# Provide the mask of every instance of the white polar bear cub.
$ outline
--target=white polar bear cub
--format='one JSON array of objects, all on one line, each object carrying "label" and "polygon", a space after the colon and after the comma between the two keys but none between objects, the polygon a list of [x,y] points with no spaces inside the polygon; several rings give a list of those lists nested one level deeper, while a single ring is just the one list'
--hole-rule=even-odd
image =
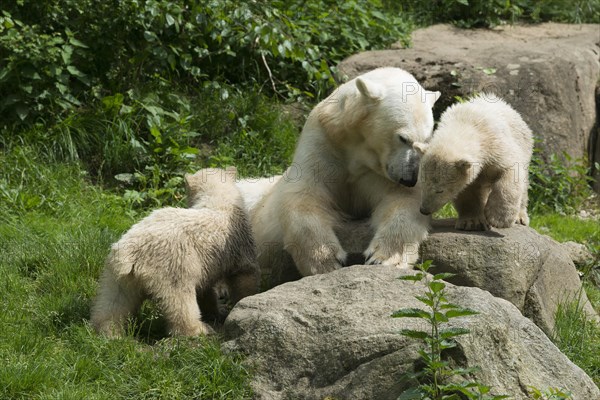
[{"label": "white polar bear cub", "polygon": [[157,302],[167,321],[171,335],[194,335],[212,333],[212,328],[200,320],[201,315],[197,300],[197,291],[203,305],[216,313],[217,303],[213,285],[224,280],[228,287],[231,301],[236,302],[243,297],[259,292],[260,270],[256,261],[256,250],[248,217],[239,191],[235,185],[235,169],[230,168],[225,171],[218,169],[205,169],[185,177],[189,209],[177,208],[164,208],[155,211],[132,227],[117,243],[113,244],[100,280],[98,295],[92,307],[91,322],[96,331],[111,336],[121,336],[128,316],[137,311],[145,297],[149,297]]},{"label": "white polar bear cub", "polygon": [[501,99],[492,94],[482,94],[464,103],[453,105],[442,114],[439,124],[430,143],[415,143],[414,146],[422,155],[419,181],[422,191],[421,213],[428,215],[442,207],[446,203],[453,200],[458,214],[456,228],[463,230],[489,230],[491,226],[499,228],[511,227],[515,222],[525,225],[529,223],[527,210],[528,194],[528,167],[532,156],[533,144],[532,133],[517,111]]},{"label": "white polar bear cub", "polygon": [[257,205],[251,217],[259,254],[259,263],[264,273],[268,274],[274,251],[286,250],[290,253],[299,272],[303,276],[329,272],[344,266],[347,256],[334,231],[344,219],[370,217],[374,236],[365,254],[368,264],[389,264],[405,266],[416,260],[418,245],[427,235],[429,219],[419,213],[420,198],[418,189],[414,187],[417,181],[419,158],[412,146],[413,142],[427,141],[433,129],[432,107],[441,93],[425,91],[411,74],[398,68],[380,68],[364,74],[342,85],[312,110],[302,131],[291,165],[283,176]]}]

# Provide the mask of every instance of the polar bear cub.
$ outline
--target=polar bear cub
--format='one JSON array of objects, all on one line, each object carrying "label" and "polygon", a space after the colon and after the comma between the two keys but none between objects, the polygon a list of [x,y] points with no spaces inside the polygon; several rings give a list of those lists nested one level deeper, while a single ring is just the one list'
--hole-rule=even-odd
[{"label": "polar bear cub", "polygon": [[235,302],[243,297],[257,293],[259,288],[260,272],[256,259],[256,251],[248,218],[239,190],[235,186],[236,171],[233,167],[226,170],[214,169],[199,170],[196,174],[185,176],[186,189],[189,208],[165,208],[157,210],[136,224],[112,247],[99,283],[99,292],[91,310],[91,322],[96,331],[111,336],[121,336],[127,317],[136,312],[146,296],[156,301],[168,323],[171,334],[187,336],[212,333],[212,328],[200,320],[201,314],[197,301],[197,294],[214,313],[217,306],[213,284],[224,279],[228,287],[231,300]]},{"label": "polar bear cub", "polygon": [[482,94],[465,103],[453,105],[442,114],[439,124],[430,143],[415,143],[414,148],[422,154],[419,180],[421,184],[422,195],[420,211],[425,215],[431,214],[452,200],[458,213],[456,228],[463,230],[489,230],[490,226],[500,228],[510,227],[515,222],[525,225],[529,223],[527,210],[528,194],[528,167],[532,156],[533,144],[532,133],[517,111],[501,99],[492,94]]}]

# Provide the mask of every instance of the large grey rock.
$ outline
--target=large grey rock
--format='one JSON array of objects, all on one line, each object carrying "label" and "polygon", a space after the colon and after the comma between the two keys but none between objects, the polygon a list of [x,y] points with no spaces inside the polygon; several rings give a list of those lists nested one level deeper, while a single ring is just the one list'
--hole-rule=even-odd
[{"label": "large grey rock", "polygon": [[438,268],[434,271],[452,272],[457,275],[449,281],[458,285],[478,287],[488,291],[493,295],[508,300],[547,333],[551,333],[554,327],[555,313],[560,303],[577,300],[579,296],[586,312],[596,319],[596,314],[583,291],[579,276],[570,256],[561,245],[547,236],[541,235],[531,228],[517,225],[507,229],[497,229],[487,232],[467,232],[454,230],[454,220],[436,221],[436,228],[421,248],[423,259],[431,259]]},{"label": "large grey rock", "polygon": [[[391,313],[399,308],[423,306],[413,297],[424,292],[424,285],[395,279],[408,271],[386,266],[354,266],[327,274],[307,277],[298,281],[284,284],[261,294],[246,298],[236,305],[227,319],[224,328],[227,341],[223,345],[224,350],[241,352],[247,356],[246,361],[253,371],[253,385],[257,399],[323,399],[329,396],[338,399],[395,399],[409,384],[401,378],[405,372],[413,370],[418,358],[417,351],[421,344],[396,333],[401,329],[426,329],[420,320],[390,318]],[[510,303],[477,288],[449,286],[446,294],[450,301],[478,310],[482,314],[453,320],[450,326],[471,328],[472,334],[458,338],[459,346],[446,355],[458,366],[481,366],[474,378],[492,387],[494,393],[511,395],[515,399],[527,399],[527,386],[540,388],[559,387],[570,390],[575,400],[600,399],[600,391],[583,371],[568,360],[531,321],[526,318]]]},{"label": "large grey rock", "polygon": [[561,154],[564,150],[576,158],[595,155],[597,162],[600,149],[597,138],[598,130],[593,128],[597,117],[595,92],[600,76],[600,25],[574,25],[547,23],[537,25],[515,26],[505,26],[494,29],[463,30],[447,25],[437,25],[418,30],[413,33],[413,46],[407,49],[397,48],[388,50],[364,52],[350,57],[339,65],[339,69],[350,78],[380,66],[393,66],[405,69],[413,74],[425,88],[443,92],[433,112],[437,115],[455,101],[454,96],[464,96],[477,92],[492,92],[504,98],[520,112],[533,131],[542,140],[538,145],[545,156],[554,153]]},{"label": "large grey rock", "polygon": [[[593,318],[598,318],[582,288],[578,272],[565,248],[547,236],[541,235],[531,228],[517,225],[507,229],[496,229],[486,232],[467,232],[454,230],[454,220],[433,220],[433,228],[429,237],[421,246],[421,260],[433,260],[436,267],[433,272],[451,272],[457,275],[449,281],[457,285],[477,287],[488,291],[493,295],[509,301],[547,333],[551,335],[554,325],[554,315],[560,303],[577,299],[579,295],[585,311]],[[337,231],[342,247],[350,254],[350,265],[364,263],[361,253],[367,248],[372,236],[368,223],[361,221],[351,221]],[[271,271],[263,271],[264,289],[286,282],[301,279],[291,258],[287,253],[272,255]]]}]

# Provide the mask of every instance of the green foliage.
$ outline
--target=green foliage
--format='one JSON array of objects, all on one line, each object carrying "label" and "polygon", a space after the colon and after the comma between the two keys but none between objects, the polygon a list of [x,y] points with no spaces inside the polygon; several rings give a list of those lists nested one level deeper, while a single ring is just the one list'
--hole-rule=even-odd
[{"label": "green foliage", "polygon": [[570,393],[557,388],[550,388],[545,391],[542,391],[534,387],[529,387],[529,394],[533,400],[568,400],[573,398]]},{"label": "green foliage", "polygon": [[28,25],[13,17],[5,10],[0,17],[0,54],[3,54],[0,64],[0,116],[14,118],[20,121],[31,120],[49,113],[49,108],[64,111],[81,105],[78,95],[90,85],[90,78],[77,67],[87,46],[76,39],[70,30],[65,30],[63,35],[55,32],[44,33],[38,25]]},{"label": "green foliage", "polygon": [[587,315],[583,308],[583,303],[580,296],[574,299],[567,299],[558,305],[555,316],[555,326],[552,336],[552,340],[561,351],[572,361],[579,366],[594,379],[596,384],[600,384],[600,360],[598,356],[598,349],[600,345],[600,327],[597,322]]},{"label": "green foliage", "polygon": [[5,121],[32,123],[41,117],[47,120],[59,117],[51,106],[54,101],[63,109],[71,109],[108,93],[122,93],[135,86],[159,79],[174,80],[184,83],[189,87],[212,85],[218,82],[239,85],[266,85],[273,92],[291,98],[322,96],[334,86],[335,65],[343,58],[358,51],[386,46],[400,39],[406,40],[411,26],[397,14],[386,12],[379,0],[354,0],[341,3],[329,0],[301,1],[265,1],[241,2],[230,0],[167,1],[163,0],[127,0],[114,3],[97,0],[21,0],[2,6],[3,16],[0,20],[0,49],[1,59],[0,92],[12,94],[0,104],[0,116]]},{"label": "green foliage", "polygon": [[443,324],[455,318],[479,314],[471,309],[461,307],[448,301],[445,296],[445,289],[446,285],[442,280],[454,276],[449,273],[442,273],[429,277],[426,272],[432,267],[432,261],[428,260],[416,267],[421,271],[413,275],[402,276],[398,279],[419,282],[424,281],[428,287],[424,295],[415,297],[426,306],[428,311],[416,308],[407,308],[398,310],[391,315],[395,318],[418,318],[426,321],[430,328],[429,330],[413,330],[405,329],[400,331],[401,335],[422,341],[425,347],[418,352],[425,366],[422,370],[409,374],[408,379],[416,380],[420,383],[418,387],[407,390],[400,395],[399,400],[422,399],[440,400],[445,399],[459,399],[461,394],[470,399],[502,399],[508,396],[489,396],[490,388],[476,381],[463,381],[455,384],[456,378],[450,382],[450,378],[462,377],[477,370],[472,368],[467,369],[451,367],[448,361],[443,360],[442,351],[456,347],[455,337],[470,334],[468,329],[458,327],[443,329]]},{"label": "green foliage", "polygon": [[[182,175],[206,166],[221,167],[236,165],[241,176],[263,176],[281,173],[289,161],[295,145],[298,129],[292,119],[277,103],[254,90],[240,91],[228,86],[210,87],[198,91],[194,97],[173,93],[164,83],[141,90],[135,90],[104,97],[98,108],[76,112],[49,130],[42,125],[33,127],[17,138],[7,133],[4,139],[5,147],[25,142],[40,149],[52,160],[82,163],[93,181],[118,188],[133,205],[140,206],[159,206],[165,204],[180,204],[183,198]],[[222,101],[226,92],[227,102]]]},{"label": "green foliage", "polygon": [[543,1],[527,0],[442,0],[427,2],[415,0],[388,1],[390,7],[395,7],[398,11],[412,13],[418,21],[426,25],[442,22],[451,22],[461,27],[491,27],[508,22],[512,23],[519,19],[533,22],[554,21],[577,23],[587,22],[596,24],[599,20],[600,4],[599,0],[547,0]]},{"label": "green foliage", "polygon": [[587,162],[583,159],[575,160],[565,152],[561,157],[554,154],[545,162],[541,155],[541,150],[536,148],[529,166],[529,175],[530,183],[529,194],[530,204],[529,209],[531,213],[546,212],[573,213],[592,193],[590,184],[592,180]]}]

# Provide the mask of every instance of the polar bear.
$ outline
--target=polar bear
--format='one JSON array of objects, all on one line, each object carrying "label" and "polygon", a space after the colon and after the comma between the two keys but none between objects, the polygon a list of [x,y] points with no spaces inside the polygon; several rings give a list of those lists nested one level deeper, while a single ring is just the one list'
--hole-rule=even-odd
[{"label": "polar bear", "polygon": [[528,167],[532,156],[533,144],[532,132],[516,110],[494,94],[482,94],[466,102],[451,106],[442,115],[438,126],[430,143],[416,142],[413,147],[422,155],[419,181],[422,192],[420,211],[425,215],[431,214],[452,200],[458,213],[456,228],[462,230],[488,230],[492,227],[505,228],[517,223],[528,226],[529,220],[527,211],[528,193]]},{"label": "polar bear", "polygon": [[441,94],[424,90],[411,74],[398,68],[379,68],[364,74],[342,85],[312,110],[303,128],[291,165],[275,185],[256,206],[252,213],[251,218],[263,274],[269,274],[274,259],[283,248],[291,255],[300,275],[305,276],[329,272],[345,265],[347,256],[335,233],[341,222],[348,219],[369,217],[375,235],[364,253],[367,264],[389,264],[404,266],[416,260],[418,244],[427,236],[429,219],[419,213],[420,198],[417,183],[419,157],[411,144],[428,140],[433,128],[432,106]]},{"label": "polar bear", "polygon": [[251,213],[260,201],[273,187],[281,177],[281,175],[276,175],[272,176],[259,178],[245,178],[237,181],[236,185],[243,199],[247,211]]},{"label": "polar bear", "polygon": [[239,191],[235,185],[235,168],[226,169],[203,169],[192,175],[185,175],[186,190],[189,208],[165,208],[157,210],[136,224],[112,247],[100,280],[99,292],[91,310],[91,322],[96,331],[111,336],[122,336],[125,321],[130,314],[135,313],[145,298],[149,297],[157,302],[168,323],[171,334],[188,336],[212,333],[212,328],[200,320],[201,315],[197,300],[197,292],[202,305],[207,305],[213,313],[218,304],[212,285],[223,280],[227,285],[231,301],[235,302],[244,297],[259,292],[260,270],[256,261],[256,250],[248,217]]}]

